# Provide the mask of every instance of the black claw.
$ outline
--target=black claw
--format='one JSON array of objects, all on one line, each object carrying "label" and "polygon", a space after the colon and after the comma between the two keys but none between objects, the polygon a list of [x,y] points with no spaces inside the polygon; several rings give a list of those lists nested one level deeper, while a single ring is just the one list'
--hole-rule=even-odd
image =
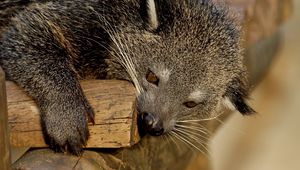
[{"label": "black claw", "polygon": [[83,152],[82,143],[78,141],[70,140],[69,139],[67,143],[68,147],[68,151],[72,154],[76,155],[77,156],[81,156]]},{"label": "black claw", "polygon": [[95,125],[94,116],[94,112],[92,108],[88,106],[86,109],[86,114],[88,118],[88,122],[93,124],[94,125]]}]

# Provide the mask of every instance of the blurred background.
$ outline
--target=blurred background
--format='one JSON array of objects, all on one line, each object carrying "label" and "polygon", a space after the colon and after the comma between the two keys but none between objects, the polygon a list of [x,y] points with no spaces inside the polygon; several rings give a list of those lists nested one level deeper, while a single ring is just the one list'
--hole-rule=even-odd
[{"label": "blurred background", "polygon": [[[255,108],[258,113],[250,117],[244,117],[236,113],[227,120],[224,125],[216,134],[211,143],[213,164],[214,170],[300,170],[300,0],[295,0],[293,3],[293,10],[292,15],[278,28],[282,35],[282,43],[272,63],[270,68],[262,80],[257,86],[252,93],[250,101],[251,105]],[[273,6],[270,6],[266,11],[270,10]],[[260,57],[263,61],[264,56]]]}]

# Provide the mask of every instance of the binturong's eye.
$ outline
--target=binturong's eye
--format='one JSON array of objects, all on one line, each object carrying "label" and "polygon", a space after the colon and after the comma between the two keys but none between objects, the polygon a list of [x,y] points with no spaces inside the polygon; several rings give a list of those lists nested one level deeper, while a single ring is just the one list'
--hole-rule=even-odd
[{"label": "binturong's eye", "polygon": [[182,103],[188,108],[192,108],[198,105],[196,102],[192,101],[187,101],[189,102]]},{"label": "binturong's eye", "polygon": [[158,77],[151,71],[149,69],[146,75],[146,79],[149,83],[156,84],[154,85],[158,86],[159,81]]}]

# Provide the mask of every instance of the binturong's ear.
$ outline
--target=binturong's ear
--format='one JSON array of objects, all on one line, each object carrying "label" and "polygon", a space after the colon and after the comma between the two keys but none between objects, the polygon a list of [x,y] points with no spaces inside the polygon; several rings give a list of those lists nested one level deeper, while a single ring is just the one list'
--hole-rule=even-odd
[{"label": "binturong's ear", "polygon": [[157,11],[156,6],[155,0],[142,0],[141,3],[141,15],[144,20],[144,21],[146,24],[146,25],[150,31],[154,31],[158,28],[159,24]]},{"label": "binturong's ear", "polygon": [[248,96],[248,88],[246,84],[248,84],[246,82],[240,79],[235,79],[231,81],[228,86],[225,95],[223,96],[224,102],[224,104],[230,108],[230,109],[239,111],[242,115],[250,115],[256,113],[247,103],[246,100]]}]

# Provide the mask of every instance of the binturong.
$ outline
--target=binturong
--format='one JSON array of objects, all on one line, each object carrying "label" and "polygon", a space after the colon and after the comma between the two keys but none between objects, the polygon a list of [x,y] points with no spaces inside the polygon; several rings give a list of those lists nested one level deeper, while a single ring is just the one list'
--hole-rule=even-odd
[{"label": "binturong", "polygon": [[243,62],[240,38],[241,32],[238,25],[225,7],[216,5],[211,1],[191,0],[66,0],[62,1],[39,2],[32,3],[13,17],[1,36],[0,45],[0,63],[9,78],[24,88],[36,101],[39,106],[45,138],[51,148],[57,151],[67,151],[80,156],[89,136],[87,123],[94,121],[94,113],[79,84],[79,79],[121,79],[130,81],[134,84],[136,91],[136,107],[139,119],[139,128],[146,133],[156,136],[171,133],[180,122],[191,120],[202,120],[214,117],[221,113],[225,106],[238,111],[245,116],[255,112],[246,102],[248,91],[247,72]]}]

